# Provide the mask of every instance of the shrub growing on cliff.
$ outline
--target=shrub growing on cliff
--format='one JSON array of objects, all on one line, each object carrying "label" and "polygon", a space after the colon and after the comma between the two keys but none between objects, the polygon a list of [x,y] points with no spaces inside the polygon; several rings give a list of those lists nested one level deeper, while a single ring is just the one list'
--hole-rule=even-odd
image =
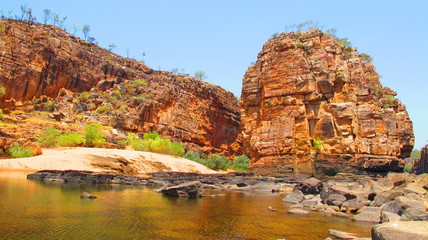
[{"label": "shrub growing on cliff", "polygon": [[80,146],[85,142],[85,138],[84,137],[82,134],[74,133],[64,133],[66,134],[59,135],[57,139],[57,144],[62,147],[75,147]]},{"label": "shrub growing on cliff", "polygon": [[250,160],[246,155],[243,155],[239,156],[235,156],[232,164],[232,168],[237,171],[247,171]]},{"label": "shrub growing on cliff", "polygon": [[57,145],[57,140],[60,135],[61,135],[61,131],[57,129],[53,128],[48,128],[44,129],[41,135],[38,139],[38,143],[45,147],[53,147]]},{"label": "shrub growing on cliff", "polygon": [[313,147],[316,152],[320,152],[322,150],[323,146],[323,142],[318,136],[317,138],[313,140]]},{"label": "shrub growing on cliff", "polygon": [[9,147],[8,151],[12,158],[22,158],[31,157],[33,156],[30,149],[25,148],[20,145],[20,144],[17,143]]},{"label": "shrub growing on cliff", "polygon": [[171,142],[171,140],[165,138],[161,138],[157,132],[153,131],[154,132],[145,133],[143,136],[144,139],[139,139],[134,135],[130,134],[127,139],[126,144],[127,145],[135,150],[140,151],[146,151],[159,153],[177,156],[183,155],[185,151],[183,145],[178,142]]},{"label": "shrub growing on cliff", "polygon": [[106,142],[106,140],[104,135],[102,132],[102,126],[99,124],[90,124],[92,125],[87,125],[84,127],[85,135],[85,145],[89,147],[103,147]]},{"label": "shrub growing on cliff", "polygon": [[208,167],[215,170],[227,170],[228,166],[229,166],[229,162],[227,161],[225,156],[213,155],[212,154],[208,160],[207,159],[206,166]]},{"label": "shrub growing on cliff", "polygon": [[88,102],[87,101],[89,98],[89,93],[87,92],[84,92],[80,93],[79,97],[80,101],[84,102]]}]

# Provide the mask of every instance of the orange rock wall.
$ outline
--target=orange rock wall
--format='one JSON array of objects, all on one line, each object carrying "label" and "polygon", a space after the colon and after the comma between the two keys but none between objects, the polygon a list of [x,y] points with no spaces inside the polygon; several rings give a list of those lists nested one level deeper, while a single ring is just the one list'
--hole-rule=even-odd
[{"label": "orange rock wall", "polygon": [[[241,113],[244,150],[252,158],[250,167],[255,173],[266,174],[312,173],[316,172],[329,173],[358,170],[379,171],[399,170],[402,166],[400,158],[408,157],[413,147],[414,136],[411,121],[403,104],[393,96],[397,94],[390,89],[381,87],[378,75],[372,63],[364,61],[353,48],[342,47],[332,39],[331,35],[323,34],[319,29],[306,32],[283,34],[268,41],[258,56],[258,61],[248,69],[244,77],[241,102]],[[318,137],[323,148],[317,150],[314,143]]]},{"label": "orange rock wall", "polygon": [[151,98],[135,106],[129,106],[129,111],[112,124],[121,127],[126,130],[132,130],[140,132],[157,131],[162,134],[186,143],[195,144],[208,149],[219,149],[223,151],[229,150],[229,145],[235,142],[240,132],[240,113],[239,102],[233,94],[217,86],[204,82],[192,77],[174,75],[165,71],[155,71],[134,59],[124,58],[98,46],[78,39],[58,28],[53,26],[14,20],[5,20],[0,22],[0,27],[6,30],[0,33],[0,84],[6,88],[6,95],[1,99],[0,104],[2,108],[14,108],[24,102],[43,95],[56,98],[63,88],[76,92],[88,91],[95,86],[104,91],[126,80],[138,80],[142,79],[148,83],[144,93]]}]

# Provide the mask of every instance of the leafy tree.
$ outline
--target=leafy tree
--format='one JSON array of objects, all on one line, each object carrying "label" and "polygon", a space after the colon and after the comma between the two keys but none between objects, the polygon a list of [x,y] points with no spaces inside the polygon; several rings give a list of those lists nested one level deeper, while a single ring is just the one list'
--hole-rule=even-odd
[{"label": "leafy tree", "polygon": [[225,156],[213,155],[211,155],[209,159],[207,161],[207,167],[208,167],[215,170],[219,170],[219,169],[223,170],[227,170],[228,166],[229,166],[229,162],[227,161]]},{"label": "leafy tree", "polygon": [[201,80],[203,80],[207,78],[207,77],[204,71],[199,71],[195,72],[195,77]]},{"label": "leafy tree", "polygon": [[416,149],[411,152],[411,157],[414,158],[418,159],[421,158],[421,151]]},{"label": "leafy tree", "polygon": [[89,147],[100,147],[104,146],[105,142],[106,142],[104,134],[102,132],[102,126],[99,124],[90,124],[92,125],[87,125],[84,127],[85,133],[85,145]]},{"label": "leafy tree", "polygon": [[246,155],[240,155],[242,156],[238,156],[234,157],[232,168],[235,170],[240,171],[247,171],[250,160]]},{"label": "leafy tree", "polygon": [[75,24],[73,26],[73,34],[71,35],[75,36],[76,32],[79,30],[79,26]]},{"label": "leafy tree", "polygon": [[43,17],[43,23],[46,24],[47,24],[47,23],[51,17],[51,11],[48,9],[43,9],[44,16]]},{"label": "leafy tree", "polygon": [[372,62],[373,58],[368,54],[364,53],[361,53],[360,55],[363,59],[364,61],[368,62]]},{"label": "leafy tree", "polygon": [[116,49],[116,45],[113,43],[108,46],[109,49],[108,50],[112,51]]},{"label": "leafy tree", "polygon": [[88,37],[88,35],[91,29],[89,25],[85,24],[82,29],[84,36],[85,40],[89,40],[87,39]]}]

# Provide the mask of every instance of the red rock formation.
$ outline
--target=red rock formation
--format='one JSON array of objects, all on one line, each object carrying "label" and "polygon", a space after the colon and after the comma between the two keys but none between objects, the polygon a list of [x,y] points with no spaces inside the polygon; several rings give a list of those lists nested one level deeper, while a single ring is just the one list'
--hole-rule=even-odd
[{"label": "red rock formation", "polygon": [[415,174],[419,174],[428,173],[428,145],[427,145],[421,149],[421,157],[414,162],[412,170],[413,170]]},{"label": "red rock formation", "polygon": [[[67,95],[67,90],[74,92],[88,91],[96,86],[102,93],[111,94],[110,88],[117,87],[124,82],[131,82],[135,80],[144,80],[148,85],[140,92],[131,94],[147,96],[147,100],[128,106],[125,111],[111,119],[115,121],[111,124],[127,130],[133,130],[142,132],[157,131],[174,139],[209,148],[215,148],[226,152],[230,145],[235,142],[240,132],[240,123],[239,102],[230,92],[192,77],[179,76],[163,71],[155,71],[135,60],[121,57],[94,44],[83,41],[53,26],[14,20],[5,20],[0,22],[0,28],[5,29],[0,34],[0,82],[6,89],[6,94],[0,103],[2,108],[14,108],[22,102],[44,95],[56,98],[58,94]],[[77,107],[71,100],[64,107]]]},{"label": "red rock formation", "polygon": [[404,106],[394,97],[396,93],[390,89],[381,87],[378,75],[372,63],[364,61],[354,48],[342,46],[329,36],[316,29],[307,32],[284,34],[269,40],[264,46],[255,65],[250,66],[244,77],[241,104],[244,151],[252,158],[250,167],[255,173],[266,174],[310,173],[317,172],[333,174],[339,171],[352,171],[356,170],[379,171],[399,170],[403,167],[400,159],[409,156],[413,146],[414,137],[411,122]]}]

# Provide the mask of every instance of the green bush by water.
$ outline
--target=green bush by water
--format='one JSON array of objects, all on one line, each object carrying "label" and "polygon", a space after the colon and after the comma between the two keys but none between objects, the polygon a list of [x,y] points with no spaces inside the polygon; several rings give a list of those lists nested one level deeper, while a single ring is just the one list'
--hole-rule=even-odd
[{"label": "green bush by water", "polygon": [[232,164],[232,168],[237,171],[247,171],[250,160],[246,155],[240,155],[242,156],[238,156],[234,157],[233,163]]},{"label": "green bush by water", "polygon": [[102,125],[94,123],[95,124],[87,125],[84,127],[85,135],[85,145],[89,147],[102,147],[105,145],[106,141],[104,134],[102,132]]},{"label": "green bush by water", "polygon": [[228,166],[229,166],[229,162],[227,161],[225,156],[213,155],[212,154],[208,160],[207,159],[206,166],[208,167],[215,170],[227,170]]},{"label": "green bush by water", "polygon": [[57,139],[57,142],[58,146],[65,147],[75,147],[82,146],[85,141],[85,137],[81,134],[75,133],[64,133],[66,134],[59,135]]},{"label": "green bush by water", "polygon": [[33,156],[30,149],[25,148],[23,147],[19,144],[15,144],[11,146],[10,146],[8,150],[9,153],[12,158],[22,158],[31,157]]},{"label": "green bush by water", "polygon": [[160,137],[159,133],[155,131],[143,134],[143,139],[138,138],[134,135],[130,134],[126,142],[126,146],[127,145],[135,150],[140,151],[146,151],[165,154],[177,156],[183,155],[185,151],[182,144],[178,142],[172,142],[168,139]]}]

